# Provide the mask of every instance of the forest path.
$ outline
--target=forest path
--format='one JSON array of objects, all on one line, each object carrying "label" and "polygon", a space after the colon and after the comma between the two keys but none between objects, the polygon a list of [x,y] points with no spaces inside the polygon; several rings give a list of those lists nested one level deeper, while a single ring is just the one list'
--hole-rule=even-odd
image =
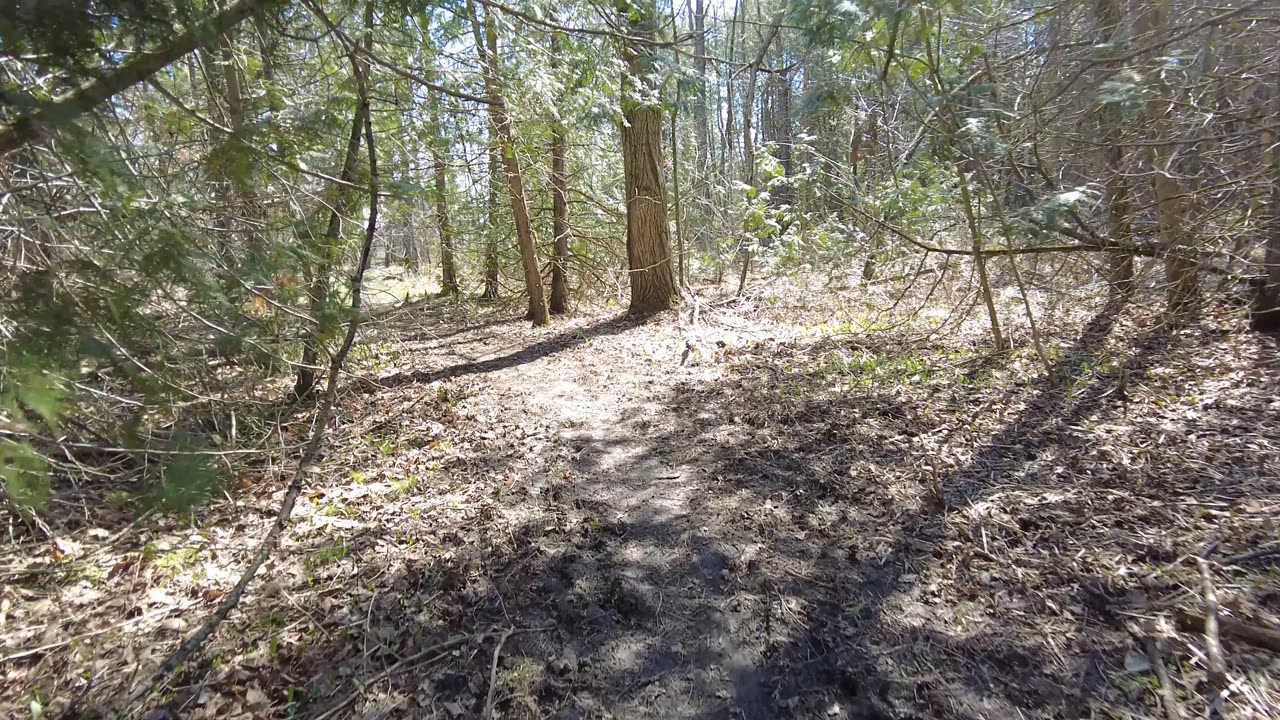
[{"label": "forest path", "polygon": [[[426,478],[389,505],[359,504],[365,523],[348,542],[368,548],[397,544],[389,559],[358,566],[396,591],[346,600],[371,628],[383,627],[409,652],[429,637],[480,637],[475,652],[422,678],[404,676],[397,688],[428,687],[423,706],[445,702],[446,718],[481,716],[488,687],[496,687],[499,718],[644,719],[1083,717],[1099,702],[1135,704],[1123,679],[1131,638],[1116,617],[1148,608],[1148,597],[1176,597],[1177,586],[1138,584],[1177,556],[1151,538],[1179,526],[1187,549],[1215,538],[1236,553],[1274,536],[1266,518],[1276,508],[1275,435],[1276,347],[1266,338],[1232,332],[1227,313],[1176,333],[1143,313],[1102,306],[1055,331],[1063,349],[1054,372],[1071,382],[1045,383],[1030,352],[997,361],[961,338],[923,347],[909,332],[825,330],[801,313],[748,304],[718,308],[690,336],[688,313],[641,321],[584,313],[536,330],[503,310],[437,304],[415,310],[381,336],[402,349],[370,377],[373,392],[352,403],[389,436],[343,458],[369,478]],[[504,646],[491,683],[492,632],[523,627]],[[389,407],[434,401],[412,417],[386,423]],[[1232,519],[1188,508],[1232,507]],[[1146,458],[1117,472],[1119,456]],[[361,660],[365,676],[377,672],[377,660]],[[1125,376],[1137,378],[1125,394],[1115,389]],[[1247,601],[1261,608],[1275,602],[1261,595]]]},{"label": "forest path", "polygon": [[[741,532],[719,512],[707,512],[722,491],[714,486],[714,428],[703,426],[710,416],[683,405],[681,399],[691,383],[716,383],[721,370],[713,363],[684,362],[685,335],[673,316],[644,322],[604,317],[559,319],[552,329],[483,326],[460,332],[452,328],[426,347],[434,364],[449,364],[441,375],[467,375],[480,385],[468,401],[495,407],[509,420],[527,420],[549,447],[539,454],[560,459],[559,463],[529,465],[529,510],[547,510],[541,499],[550,498],[550,515],[565,515],[582,530],[572,539],[542,537],[536,540],[552,568],[536,581],[550,586],[552,601],[566,605],[556,615],[559,638],[544,638],[540,652],[553,657],[564,672],[566,657],[579,665],[571,670],[581,687],[567,706],[567,717],[608,712],[617,717],[776,717],[762,668],[763,638],[730,575],[738,555],[768,539]],[[759,510],[733,506],[730,515],[755,514]]]}]

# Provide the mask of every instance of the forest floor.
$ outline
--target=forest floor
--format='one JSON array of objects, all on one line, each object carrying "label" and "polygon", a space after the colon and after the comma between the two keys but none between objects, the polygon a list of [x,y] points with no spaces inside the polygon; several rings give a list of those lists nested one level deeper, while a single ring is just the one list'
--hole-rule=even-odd
[{"label": "forest floor", "polygon": [[[507,309],[437,301],[404,306],[364,334],[316,475],[308,484],[281,549],[172,694],[131,714],[149,717],[727,718],[1025,718],[1158,716],[1166,687],[1187,716],[1202,717],[1213,694],[1201,632],[1187,630],[1205,614],[1204,585],[1194,557],[1211,552],[1210,572],[1221,607],[1227,676],[1218,702],[1235,717],[1280,718],[1280,569],[1276,554],[1239,558],[1280,538],[1280,360],[1276,339],[1246,332],[1238,309],[1216,307],[1178,328],[1138,305],[1079,303],[1041,317],[1052,380],[1016,326],[1019,351],[990,355],[979,325],[940,334],[852,310],[878,300],[857,291],[791,291],[735,301],[710,296],[644,323],[590,310],[534,330]],[[55,542],[5,551],[0,615],[0,710],[14,717],[115,715],[126,692],[196,626],[233,582],[278,508],[290,465],[279,458],[247,464],[223,498],[191,516],[138,515],[132,507],[65,498]],[[301,419],[282,430],[285,446],[296,445],[309,429]],[[1249,641],[1239,639],[1249,627],[1272,635]]]}]

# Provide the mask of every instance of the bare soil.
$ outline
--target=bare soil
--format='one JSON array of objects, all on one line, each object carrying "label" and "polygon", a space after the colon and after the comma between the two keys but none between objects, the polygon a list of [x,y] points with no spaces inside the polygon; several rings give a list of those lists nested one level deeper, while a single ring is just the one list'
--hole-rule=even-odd
[{"label": "bare soil", "polygon": [[[985,355],[982,338],[820,323],[830,309],[764,302],[705,305],[643,321],[586,313],[534,331],[502,309],[433,303],[399,310],[366,339],[324,456],[283,546],[236,613],[170,695],[149,703],[149,717],[858,718],[1011,718],[1152,717],[1162,714],[1153,659],[1164,665],[1184,713],[1202,717],[1211,698],[1201,634],[1177,629],[1177,614],[1203,615],[1202,584],[1192,557],[1208,553],[1224,617],[1271,631],[1280,629],[1277,555],[1232,561],[1280,538],[1280,369],[1275,338],[1246,332],[1237,311],[1220,307],[1179,328],[1140,308],[1097,304],[1046,321],[1053,381],[1028,347],[1010,356]],[[5,574],[0,709],[30,717],[31,703],[70,716],[114,715],[119,698],[195,625],[230,584],[277,505],[287,465],[281,458],[244,474],[226,498],[193,517],[149,517],[132,524],[89,503],[62,527],[63,545],[44,550],[16,543]],[[1219,705],[1237,717],[1280,718],[1280,653],[1225,636],[1230,682]]]}]

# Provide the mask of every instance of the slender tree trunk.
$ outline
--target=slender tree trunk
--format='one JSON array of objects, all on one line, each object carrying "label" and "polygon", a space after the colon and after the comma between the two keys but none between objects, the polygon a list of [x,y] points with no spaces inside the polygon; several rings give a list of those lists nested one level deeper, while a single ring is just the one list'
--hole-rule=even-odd
[{"label": "slender tree trunk", "polygon": [[498,298],[500,286],[499,279],[500,269],[498,240],[501,227],[499,220],[500,195],[499,180],[501,173],[500,149],[490,130],[491,136],[488,148],[488,188],[487,233],[484,251],[484,289],[482,295],[482,300],[494,300]]},{"label": "slender tree trunk", "polygon": [[446,153],[449,146],[442,122],[442,111],[443,97],[438,92],[431,100],[431,151],[433,171],[435,212],[441,248],[441,296],[457,296],[460,291],[455,259],[455,240],[448,207],[448,167]]},{"label": "slender tree trunk", "polygon": [[956,161],[954,165],[960,188],[962,208],[970,234],[974,254],[973,258],[979,278],[980,288],[988,315],[994,346],[997,352],[1002,352],[1008,349],[1001,327],[990,284],[984,251],[984,242],[980,224],[978,220],[968,178],[960,161]]},{"label": "slender tree trunk", "polygon": [[[681,100],[681,84],[676,81],[674,100],[671,107],[670,128],[670,139],[672,159],[673,206],[672,210],[675,222],[675,237],[678,262],[678,287],[683,287],[685,279],[685,248],[682,215],[678,134],[679,120],[679,111]],[[679,37],[679,27],[674,3],[673,2],[671,15],[673,36]],[[680,53],[674,53],[675,76],[680,77]]]},{"label": "slender tree trunk", "polygon": [[[726,151],[723,156],[721,174],[726,177],[730,176],[733,171],[733,165],[736,153],[735,142],[736,133],[735,122],[735,109],[734,72],[730,69],[726,77],[726,95],[727,99],[725,115],[724,140]],[[734,61],[737,31],[742,25],[737,19],[740,12],[745,18],[745,0],[736,0],[733,15],[730,20],[729,31],[729,60]]]},{"label": "slender tree trunk", "polygon": [[694,135],[695,151],[694,184],[696,196],[695,202],[703,202],[707,193],[707,178],[710,167],[710,126],[707,105],[707,7],[704,0],[693,0],[691,11],[694,16],[694,115]]},{"label": "slender tree trunk", "polygon": [[359,161],[361,131],[368,108],[367,100],[361,99],[355,111],[343,165],[338,177],[343,183],[334,187],[336,201],[332,203],[327,225],[318,249],[320,262],[312,268],[308,292],[310,313],[317,321],[317,326],[303,338],[303,350],[293,390],[294,397],[301,399],[310,395],[316,384],[320,346],[323,337],[331,331],[333,325],[326,308],[328,301],[330,277],[340,255],[340,242],[343,218],[347,214],[351,199],[350,185]]},{"label": "slender tree trunk", "polygon": [[1264,275],[1260,280],[1250,325],[1256,330],[1266,332],[1280,332],[1280,150],[1277,146],[1277,133],[1275,128],[1280,125],[1280,55],[1277,55],[1270,90],[1271,111],[1270,118],[1271,127],[1263,131],[1263,143],[1269,188],[1267,223],[1264,229]]},{"label": "slender tree trunk", "polygon": [[460,290],[456,271],[454,237],[448,209],[448,188],[447,167],[443,153],[437,142],[433,147],[432,154],[435,193],[435,211],[441,246],[441,294],[447,296],[457,296]]},{"label": "slender tree trunk", "polygon": [[[1156,81],[1152,98],[1147,103],[1148,119],[1156,142],[1149,145],[1149,159],[1152,171],[1159,231],[1168,253],[1165,262],[1165,276],[1168,311],[1176,316],[1182,314],[1192,306],[1197,298],[1199,281],[1197,260],[1194,255],[1195,237],[1189,223],[1190,199],[1181,187],[1174,169],[1175,146],[1159,141],[1168,141],[1173,131],[1169,116],[1173,112],[1171,94],[1175,91],[1162,81]],[[1153,40],[1165,37],[1162,0],[1149,0],[1140,19],[1141,25]],[[1157,71],[1153,77],[1161,77]]]},{"label": "slender tree trunk", "polygon": [[484,71],[484,81],[487,95],[490,124],[498,140],[501,149],[503,166],[511,203],[513,216],[529,300],[527,318],[536,326],[548,325],[550,320],[542,283],[535,242],[529,214],[521,164],[516,152],[512,122],[501,91],[496,31],[490,11],[486,11],[483,40],[474,1],[468,0],[467,5],[478,52]]},{"label": "slender tree trunk", "polygon": [[550,308],[551,314],[565,314],[569,307],[567,277],[569,258],[569,240],[570,234],[567,197],[568,183],[566,162],[567,132],[563,124],[556,122],[553,128],[551,153],[552,167],[551,171],[553,228],[554,240]]},{"label": "slender tree trunk", "polygon": [[[565,314],[569,305],[567,276],[569,257],[569,238],[570,234],[567,197],[568,187],[567,162],[567,129],[559,116],[551,119],[551,165],[552,219],[554,242],[550,300],[549,309],[552,314]],[[552,35],[551,63],[553,70],[559,66],[559,56],[563,46],[563,34],[558,32]]]},{"label": "slender tree trunk", "polygon": [[[1132,213],[1128,183],[1125,176],[1124,149],[1122,145],[1123,123],[1118,103],[1106,103],[1099,110],[1099,119],[1106,142],[1101,151],[1106,174],[1104,196],[1107,212],[1108,233],[1114,242],[1131,243],[1132,231],[1130,221]],[[1134,256],[1129,253],[1113,253],[1109,256],[1107,278],[1113,293],[1122,298],[1128,298],[1132,293],[1134,281]],[[1121,20],[1119,0],[1096,0],[1095,9],[1099,22],[1099,44],[1109,48],[1117,38]],[[1115,66],[1109,63],[1107,71],[1114,71]]]},{"label": "slender tree trunk", "polygon": [[[260,271],[260,265],[264,258],[264,250],[258,226],[262,219],[253,182],[245,178],[232,176],[225,178],[227,192],[224,199],[228,207],[228,229],[234,229],[236,224],[233,220],[238,213],[248,261],[239,265],[247,265],[250,272],[256,274]],[[242,84],[234,49],[234,30],[229,30],[220,40],[220,60],[227,112],[228,126],[232,133],[227,139],[227,143],[239,143],[241,134],[246,123],[246,114]]]},{"label": "slender tree trunk", "polygon": [[[758,184],[754,164],[755,150],[753,132],[753,126],[757,77],[762,63],[769,47],[778,33],[783,16],[780,11],[772,23],[753,60],[745,69],[748,75],[743,102],[743,149],[746,183],[754,188]],[[751,262],[751,252],[747,244],[745,228],[741,253],[742,262],[737,291],[738,296],[744,292]]]},{"label": "slender tree trunk", "polygon": [[[623,54],[628,67],[623,80],[623,126],[621,130],[627,219],[627,247],[631,297],[629,311],[632,315],[653,313],[671,308],[678,296],[673,274],[662,151],[663,111],[651,99],[656,93],[658,62],[654,48],[648,44],[636,43],[624,47]],[[657,14],[651,0],[637,0],[643,4],[630,6],[629,30],[634,36],[651,42],[656,36]]]},{"label": "slender tree trunk", "polygon": [[[339,178],[341,182],[334,187],[335,200],[331,203],[327,226],[318,251],[320,262],[312,271],[308,291],[310,312],[318,325],[303,339],[303,351],[292,394],[298,399],[306,398],[314,391],[320,346],[324,339],[334,329],[334,322],[327,310],[330,277],[341,256],[342,219],[348,213],[352,198],[351,187],[360,158],[361,135],[369,115],[369,100],[363,92],[358,97]],[[353,52],[350,58],[353,74],[363,77],[364,62]],[[373,26],[373,2],[366,6],[366,29]],[[369,38],[367,33],[363,41],[368,48]]]}]

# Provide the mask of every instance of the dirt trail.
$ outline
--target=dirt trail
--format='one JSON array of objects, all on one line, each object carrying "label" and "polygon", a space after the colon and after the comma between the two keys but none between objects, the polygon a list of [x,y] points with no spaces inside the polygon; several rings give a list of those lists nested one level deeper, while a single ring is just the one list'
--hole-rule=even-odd
[{"label": "dirt trail", "polygon": [[[468,582],[444,585],[453,631],[479,632],[497,626],[532,627],[505,647],[500,709],[507,718],[1052,718],[1088,716],[1103,705],[1139,706],[1151,699],[1125,679],[1132,639],[1121,618],[1148,611],[1155,598],[1182,598],[1177,582],[1157,579],[1176,555],[1152,537],[1179,526],[1189,547],[1212,536],[1237,551],[1259,543],[1275,477],[1259,473],[1279,445],[1267,427],[1274,349],[1265,339],[1231,334],[1218,320],[1179,334],[1108,305],[1061,332],[1060,384],[986,381],[983,373],[1010,372],[961,343],[926,351],[968,360],[943,364],[895,334],[799,337],[783,322],[725,314],[683,364],[687,336],[672,316],[644,324],[606,317],[563,318],[551,329],[531,330],[515,320],[463,323],[449,315],[426,315],[426,340],[415,348],[410,382],[466,382],[463,406],[505,449],[470,444],[461,462],[501,509],[487,536],[459,534],[448,547],[483,548],[462,562]],[[1173,496],[1235,509],[1231,526],[1168,502]],[[1219,393],[1210,409],[1167,368],[1198,367],[1201,391]],[[476,708],[484,682],[472,666],[470,685],[452,691],[460,707]],[[1239,596],[1249,612],[1265,618],[1274,599],[1264,593]],[[1206,475],[1195,453],[1217,457],[1218,476]],[[1168,439],[1194,435],[1199,446],[1192,454]],[[1139,454],[1145,463],[1118,470],[1118,458]],[[1143,379],[1118,395],[1115,384],[1124,376]]]},{"label": "dirt trail", "polygon": [[[585,342],[483,374],[481,393],[512,417],[535,418],[550,429],[549,441],[562,450],[571,472],[560,480],[556,502],[604,536],[589,543],[552,544],[565,600],[577,605],[589,621],[581,625],[558,618],[563,646],[557,653],[553,637],[543,649],[559,658],[552,664],[574,675],[579,692],[564,709],[564,717],[610,713],[617,717],[773,717],[772,703],[756,665],[762,650],[750,630],[744,638],[733,613],[725,608],[736,594],[729,584],[729,561],[723,551],[731,533],[696,510],[716,492],[700,459],[711,449],[698,446],[687,432],[690,419],[671,406],[684,384],[715,372],[681,365],[685,342],[675,325],[598,321],[576,331]],[[482,354],[456,358],[462,362],[493,362],[513,349],[478,339]],[[565,657],[578,666],[565,668]]]},{"label": "dirt trail", "polygon": [[[167,705],[180,717],[483,718],[492,698],[493,720],[828,719],[1155,717],[1161,714],[1133,632],[1136,619],[1167,624],[1175,612],[1199,613],[1197,567],[1179,560],[1212,544],[1225,559],[1273,543],[1280,500],[1279,347],[1273,338],[1240,332],[1230,308],[1176,329],[1136,306],[1084,308],[1066,324],[1042,328],[1058,350],[1051,384],[1030,349],[995,359],[980,339],[951,338],[924,346],[908,332],[822,331],[831,309],[818,305],[810,316],[737,306],[705,314],[695,337],[671,314],[646,323],[587,313],[534,330],[507,310],[439,302],[402,308],[367,329],[339,404],[337,422],[279,551]],[[264,466],[194,518],[166,516],[129,535],[135,517],[108,505],[66,547],[93,566],[31,557],[0,654],[19,654],[0,691],[25,713],[33,682],[50,698],[112,698],[184,633],[181,613],[212,605],[238,575],[278,508],[282,478]],[[1265,628],[1280,624],[1273,559],[1218,568],[1220,602],[1232,618]],[[1266,719],[1280,703],[1274,656],[1227,640],[1233,675],[1250,684],[1231,701]],[[1196,632],[1169,636],[1163,650],[1189,701],[1205,680],[1195,655]]]}]

